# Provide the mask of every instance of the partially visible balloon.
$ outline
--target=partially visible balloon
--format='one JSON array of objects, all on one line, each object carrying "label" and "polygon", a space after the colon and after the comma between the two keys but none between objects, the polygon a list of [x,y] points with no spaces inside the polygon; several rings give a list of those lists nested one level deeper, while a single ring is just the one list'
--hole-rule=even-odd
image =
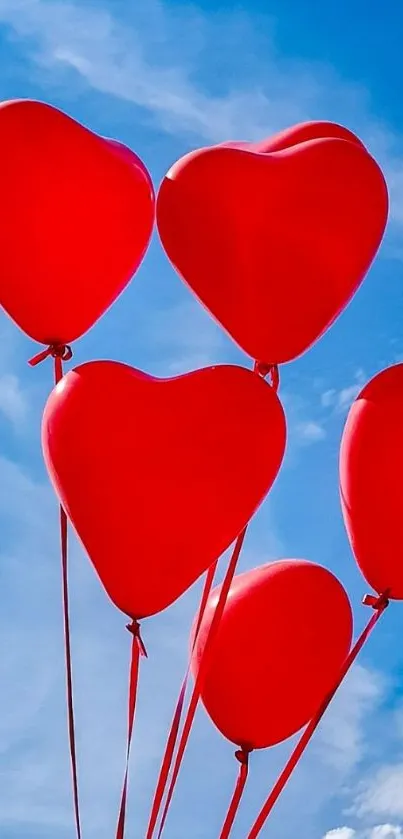
[{"label": "partially visible balloon", "polygon": [[123,612],[136,619],[154,614],[170,605],[224,552],[243,529],[272,486],[284,455],[286,428],[282,406],[273,388],[254,372],[235,366],[211,367],[171,379],[157,379],[119,362],[100,361],[84,364],[69,372],[51,393],[44,412],[42,435],[44,456],[53,485],[109,596]]},{"label": "partially visible balloon", "polygon": [[[312,718],[322,701],[334,685],[350,649],[352,637],[352,613],[348,596],[340,583],[330,571],[311,562],[300,560],[280,560],[236,576],[232,584],[223,616],[206,652],[206,660],[203,666],[201,698],[213,722],[223,735],[238,746],[248,749],[266,748],[281,742],[294,734]],[[193,674],[197,677],[215,608],[219,599],[220,586],[211,593],[196,642],[192,660]]]},{"label": "partially visible balloon", "polygon": [[384,233],[388,210],[387,188],[379,166],[352,132],[333,123],[314,122],[298,125],[260,143],[226,143],[187,154],[172,167],[161,184],[157,200],[157,224],[163,246],[172,264],[198,298],[245,352],[255,359],[270,364],[290,361],[308,349],[326,330],[345,307],[362,281],[374,258]]},{"label": "partially visible balloon", "polygon": [[390,598],[403,600],[403,364],[397,364],[376,375],[362,390],[350,410],[343,434],[340,457],[340,486],[343,515],[353,553],[366,580],[379,594],[388,592]]},{"label": "partially visible balloon", "polygon": [[0,208],[0,304],[25,333],[38,342],[46,344],[67,344],[80,337],[97,321],[123,290],[139,266],[148,246],[154,223],[154,192],[149,174],[137,155],[121,145],[101,138],[52,106],[29,100],[16,100],[0,104],[0,174],[2,197]]}]

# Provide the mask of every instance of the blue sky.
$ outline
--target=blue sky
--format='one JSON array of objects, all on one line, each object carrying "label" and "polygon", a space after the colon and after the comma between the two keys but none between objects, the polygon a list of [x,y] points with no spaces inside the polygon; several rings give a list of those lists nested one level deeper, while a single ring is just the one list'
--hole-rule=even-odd
[{"label": "blue sky", "polygon": [[[341,519],[337,477],[339,443],[346,412],[360,385],[381,368],[402,358],[403,190],[400,43],[402,16],[394,2],[383,2],[381,12],[361,0],[318,4],[312,0],[268,0],[264,2],[142,2],[84,0],[73,4],[59,0],[0,0],[0,98],[35,97],[55,104],[100,133],[121,139],[142,156],[157,184],[173,161],[193,147],[229,139],[261,138],[304,118],[338,120],[359,133],[385,169],[392,200],[390,225],[379,258],[352,304],[332,329],[306,356],[282,369],[281,393],[289,423],[289,448],[280,478],[252,525],[240,565],[241,570],[275,557],[302,556],[328,565],[347,586],[355,608],[356,632],[368,616],[359,601],[366,588],[352,560]],[[35,349],[5,317],[0,318],[0,370],[0,836],[7,839],[68,839],[73,833],[65,712],[57,511],[44,471],[39,443],[40,416],[52,376],[49,363],[31,371],[25,363]],[[267,826],[264,836],[284,839],[402,839],[403,826],[403,607],[392,607],[347,682]],[[113,834],[123,765],[129,640],[123,617],[109,604],[78,544],[71,551],[71,588],[78,741],[84,839],[110,839]],[[75,348],[75,362],[102,357],[120,359],[158,375],[170,375],[214,362],[250,363],[201,310],[167,264],[155,237],[144,265],[128,290],[102,321]],[[150,657],[143,667],[133,756],[127,838],[141,836],[179,681],[186,663],[187,637],[199,593],[197,586],[173,608],[143,627]],[[167,839],[209,839],[218,833],[235,777],[233,752],[200,711],[166,830]],[[233,839],[243,838],[291,746],[253,755],[250,785]]]}]

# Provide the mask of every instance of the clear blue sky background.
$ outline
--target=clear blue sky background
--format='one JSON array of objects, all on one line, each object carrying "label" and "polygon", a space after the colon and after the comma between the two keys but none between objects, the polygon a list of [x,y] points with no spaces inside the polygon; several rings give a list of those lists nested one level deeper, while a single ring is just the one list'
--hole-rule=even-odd
[{"label": "clear blue sky background", "polygon": [[[261,138],[302,119],[319,118],[340,121],[358,132],[384,167],[391,193],[392,207],[389,230],[379,258],[349,309],[311,352],[282,371],[282,394],[289,421],[289,446],[283,471],[270,497],[254,521],[241,562],[242,569],[279,556],[306,557],[326,564],[339,575],[353,599],[358,632],[367,616],[359,601],[366,588],[351,558],[338,503],[338,450],[345,414],[360,385],[382,367],[403,357],[402,308],[403,150],[401,40],[403,13],[399,3],[386,0],[381,7],[358,0],[319,4],[311,0],[175,3],[84,0],[73,4],[59,0],[0,0],[0,98],[33,97],[52,102],[100,133],[125,141],[143,157],[157,185],[171,163],[194,146],[230,139]],[[0,320],[0,836],[4,839],[70,839],[73,829],[65,717],[57,510],[44,473],[39,443],[40,416],[51,378],[50,364],[30,371],[26,362],[35,349],[4,316]],[[403,826],[403,607],[393,606],[344,687],[266,829],[267,839],[402,839]],[[123,765],[129,640],[123,617],[108,602],[79,546],[73,545],[71,580],[74,660],[84,839],[109,839],[113,835]],[[75,348],[75,361],[104,356],[124,360],[155,374],[167,376],[213,362],[249,363],[201,310],[168,265],[155,238],[143,268],[119,302]],[[143,667],[133,760],[127,838],[136,839],[142,835],[164,738],[186,661],[187,635],[199,594],[197,587],[171,610],[146,624],[143,632],[151,656]],[[218,833],[236,773],[233,751],[200,711],[165,835],[174,839],[213,839]],[[291,746],[253,756],[250,787],[233,838],[243,837]]]}]

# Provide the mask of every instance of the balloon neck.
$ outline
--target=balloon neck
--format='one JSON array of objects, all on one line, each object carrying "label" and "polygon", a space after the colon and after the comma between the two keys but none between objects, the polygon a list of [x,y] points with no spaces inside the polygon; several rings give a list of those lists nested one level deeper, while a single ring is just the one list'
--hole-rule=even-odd
[{"label": "balloon neck", "polygon": [[253,749],[249,747],[241,747],[240,749],[235,752],[235,757],[241,765],[247,766],[249,761],[249,756]]},{"label": "balloon neck", "polygon": [[270,383],[274,391],[277,392],[280,382],[279,372],[278,365],[274,364],[269,364],[265,362],[255,361],[254,368],[254,372],[262,378],[267,378],[265,377],[270,376]]},{"label": "balloon neck", "polygon": [[55,343],[49,345],[46,349],[42,351],[29,360],[30,367],[36,366],[48,358],[51,357],[55,359],[60,359],[60,361],[67,361],[71,360],[73,353],[71,347],[66,344],[61,344]]},{"label": "balloon neck", "polygon": [[147,659],[148,657],[147,651],[141,636],[140,623],[136,619],[132,619],[132,622],[126,625],[127,630],[131,633],[133,637],[133,641],[136,641],[138,645],[140,654]]},{"label": "balloon neck", "polygon": [[388,607],[389,603],[390,589],[387,589],[383,594],[377,595],[368,594],[364,596],[362,604],[370,607],[376,611],[382,611]]}]

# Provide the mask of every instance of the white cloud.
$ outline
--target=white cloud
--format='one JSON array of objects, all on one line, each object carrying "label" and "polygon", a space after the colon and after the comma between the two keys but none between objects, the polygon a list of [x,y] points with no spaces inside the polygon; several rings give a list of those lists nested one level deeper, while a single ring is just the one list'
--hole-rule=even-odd
[{"label": "white cloud", "polygon": [[[0,527],[11,527],[9,550],[0,556],[2,575],[2,609],[0,613],[0,630],[6,653],[0,657],[0,681],[7,688],[0,692],[0,772],[2,779],[2,803],[0,807],[0,829],[6,834],[10,827],[61,837],[72,823],[70,785],[65,720],[57,516],[56,504],[50,490],[16,465],[0,459]],[[105,839],[112,834],[122,772],[125,731],[128,640],[123,617],[109,604],[88,563],[73,541],[70,562],[74,671],[82,809],[87,837]],[[130,799],[130,823],[136,836],[142,833],[166,731],[186,659],[188,631],[198,597],[194,591],[166,614],[142,626],[150,657],[142,666]],[[307,762],[297,776],[292,808],[295,813],[307,804],[308,821],[347,778],[362,741],[362,730],[377,693],[374,676],[360,668],[359,674],[348,683],[342,704],[332,708],[334,735],[317,734],[323,744],[310,751]],[[191,834],[193,820],[202,819],[204,802],[214,787],[217,812],[225,809],[233,780],[232,751],[202,716],[194,731],[186,766],[179,786],[176,813],[171,820],[174,836],[183,839]],[[260,782],[264,790],[278,758],[272,753],[262,757]],[[196,793],[192,780],[213,752],[215,760]],[[306,795],[315,783],[315,797]],[[2,545],[7,544],[7,533],[3,532]]]},{"label": "white cloud", "polygon": [[[35,61],[52,72],[69,68],[79,74],[93,88],[135,104],[153,113],[167,131],[191,131],[208,140],[215,141],[243,134],[248,121],[248,133],[257,136],[274,130],[284,123],[297,121],[304,113],[299,104],[303,98],[307,106],[316,89],[316,81],[307,76],[302,90],[297,77],[291,81],[276,76],[270,81],[271,97],[254,85],[252,89],[233,91],[221,96],[208,96],[193,80],[194,67],[187,56],[190,45],[202,41],[202,46],[195,50],[197,58],[209,39],[220,41],[217,37],[218,17],[214,29],[200,13],[174,15],[156,0],[150,0],[145,18],[141,9],[132,6],[130,18],[122,25],[105,10],[89,8],[84,4],[64,3],[54,0],[0,0],[0,20],[11,27],[19,38],[36,40],[36,47],[32,54]],[[225,37],[223,49],[231,50],[235,44],[242,43],[243,50],[247,52],[249,39],[251,58],[256,44],[255,34],[247,16],[235,13],[224,19],[218,35]],[[290,85],[298,83],[292,101],[284,96],[284,84]]]},{"label": "white cloud", "polygon": [[338,411],[343,411],[351,405],[351,404],[358,395],[361,389],[361,385],[358,383],[343,388],[338,391],[333,388],[322,393],[321,402],[323,408],[334,408]]},{"label": "white cloud", "polygon": [[337,395],[336,405],[338,410],[342,411],[349,407],[356,398],[362,387],[361,383],[356,383],[341,389]]},{"label": "white cloud", "polygon": [[14,425],[19,426],[26,417],[28,412],[28,403],[20,382],[17,376],[6,372],[5,374],[0,375],[0,410],[6,418]]},{"label": "white cloud", "polygon": [[337,828],[328,832],[322,839],[403,839],[403,829],[398,826],[394,826],[390,824],[384,824],[372,828],[368,830],[358,831],[348,827]]},{"label": "white cloud", "polygon": [[157,310],[149,313],[147,326],[153,337],[153,346],[152,350],[156,355],[156,361],[152,365],[153,372],[159,375],[175,376],[199,368],[227,360],[227,355],[234,353],[233,345],[203,307],[193,298],[189,295],[187,300],[165,310]]},{"label": "white cloud", "polygon": [[[192,134],[206,142],[217,142],[234,138],[259,139],[293,123],[309,119],[329,119],[347,124],[361,135],[384,169],[391,196],[391,219],[403,225],[403,166],[400,135],[372,112],[369,94],[363,86],[339,77],[333,68],[323,63],[284,59],[277,52],[271,36],[273,26],[269,16],[250,15],[239,10],[214,14],[211,18],[192,6],[181,6],[181,14],[159,0],[148,0],[148,5],[130,4],[124,16],[85,3],[63,2],[59,0],[0,0],[0,21],[11,30],[13,38],[21,40],[49,85],[53,87],[58,77],[70,86],[76,77],[95,90],[133,104],[172,134]],[[204,83],[206,68],[221,81],[222,93],[208,93]],[[387,240],[389,257],[401,258],[396,242]]]},{"label": "white cloud", "polygon": [[[366,757],[368,746],[368,733],[373,727],[374,713],[378,711],[385,697],[386,684],[379,674],[372,673],[359,665],[350,673],[350,685],[346,684],[336,697],[322,726],[323,743],[319,743],[320,747],[325,746],[325,751],[322,755],[323,766],[329,761],[351,770],[358,769]],[[403,786],[403,764],[397,763],[381,767],[376,773],[359,783],[353,806],[344,811],[359,820],[355,828],[346,826],[329,831],[323,839],[403,839],[403,827],[392,820],[400,821],[403,816],[402,790]],[[357,775],[356,771],[349,779],[346,791],[355,786]],[[331,750],[326,754],[326,745],[330,742]],[[336,713],[333,721],[331,713]],[[355,700],[351,704],[351,696]],[[382,824],[377,823],[382,818]]]},{"label": "white cloud", "polygon": [[[1,593],[0,628],[1,645],[0,668],[0,772],[2,792],[0,806],[0,833],[4,836],[21,828],[23,834],[63,836],[73,826],[66,724],[57,504],[49,487],[6,458],[0,458],[0,526],[2,534],[0,554]],[[75,539],[70,540],[70,582],[72,613],[72,643],[82,812],[86,835],[103,839],[113,835],[122,775],[125,743],[127,674],[130,638],[125,629],[126,620],[109,602]],[[130,800],[139,800],[131,819],[136,835],[140,835],[145,819],[157,768],[177,689],[186,661],[188,628],[196,607],[197,593],[193,591],[157,623],[149,622],[142,628],[152,664],[145,662],[142,669],[135,743],[132,766],[139,769]]]},{"label": "white cloud", "polygon": [[321,404],[323,408],[330,409],[337,413],[345,413],[350,407],[352,403],[356,398],[364,385],[366,377],[363,369],[358,369],[354,376],[355,381],[339,390],[333,389],[329,389],[323,392],[321,396]]},{"label": "white cloud", "polygon": [[288,462],[291,463],[299,450],[321,442],[327,437],[325,424],[315,417],[311,417],[311,406],[309,400],[290,390],[284,390],[280,387],[280,397],[286,413],[288,429]]},{"label": "white cloud", "polygon": [[390,765],[386,765],[380,768],[372,778],[362,784],[355,801],[354,806],[354,810],[359,817],[371,815],[380,816],[391,818],[403,818],[403,762]]},{"label": "white cloud", "polygon": [[23,428],[31,406],[30,391],[23,383],[20,374],[20,366],[27,370],[26,362],[32,349],[22,338],[18,329],[4,312],[0,312],[0,343],[1,347],[0,364],[0,414],[18,431]]},{"label": "white cloud", "polygon": [[316,747],[319,751],[323,764],[327,764],[343,773],[349,773],[358,765],[365,755],[366,726],[370,719],[370,715],[376,711],[383,697],[383,683],[379,674],[371,671],[357,663],[350,672],[342,686],[336,695],[320,727]]},{"label": "white cloud", "polygon": [[[260,42],[259,23],[255,28],[246,15],[215,16],[213,25],[198,12],[181,7],[181,14],[165,10],[160,3],[131,4],[132,21],[120,22],[90,3],[64,3],[53,0],[0,0],[0,19],[21,42],[51,83],[67,70],[70,83],[76,74],[94,89],[131,102],[173,134],[194,133],[202,141],[213,142],[235,136],[256,138],[300,119],[322,116],[347,122],[368,137],[390,169],[395,218],[403,222],[403,175],[393,135],[376,130],[363,89],[343,82],[328,68],[281,60],[270,43]],[[0,760],[2,784],[0,828],[6,833],[11,824],[24,823],[43,835],[46,827],[58,828],[59,837],[72,822],[65,720],[56,505],[47,487],[10,462],[0,459],[0,519],[2,531],[0,628],[7,652],[0,659]],[[86,836],[102,839],[112,835],[123,760],[128,646],[121,618],[108,604],[87,562],[76,547],[72,553],[73,639],[81,777]],[[178,683],[186,657],[186,635],[195,604],[195,594],[145,629],[151,659],[143,668],[134,764],[137,770],[131,792],[133,830],[140,835]],[[306,792],[312,789],[313,766],[318,802],[322,807],[364,755],[364,725],[368,712],[377,704],[380,687],[371,673],[358,667],[321,728],[314,750],[298,776],[303,789],[302,806],[318,806]],[[185,308],[155,318],[158,351],[169,349],[167,374],[216,361],[224,338],[204,313],[198,314],[196,322]],[[220,807],[233,780],[227,745],[210,729],[205,739],[195,730],[196,749],[191,753],[194,764],[184,774],[194,778],[201,768],[197,758],[216,756],[201,793],[191,820],[204,824],[203,793],[209,794],[209,785],[213,779]],[[210,67],[215,55],[227,56],[230,72],[222,77],[223,93],[207,94],[202,77],[205,54]],[[17,383],[0,375],[0,410],[15,418],[24,414]],[[314,442],[323,438],[323,425],[304,416],[304,408],[295,418],[301,441]],[[193,834],[185,811],[173,826],[178,839]],[[371,839],[400,837],[399,829],[384,824]],[[341,828],[328,834],[326,839],[354,839],[352,828]],[[241,52],[246,81],[240,85],[234,76]],[[191,802],[193,783],[184,784],[183,804]],[[8,397],[2,406],[1,384],[6,379]],[[348,387],[337,396],[334,404],[346,402]],[[259,56],[260,67],[256,73],[255,54]],[[295,798],[294,814],[301,812]]]},{"label": "white cloud", "polygon": [[394,729],[400,738],[403,740],[403,707],[399,706],[395,714],[394,724]]},{"label": "white cloud", "polygon": [[[319,819],[323,822],[323,815],[329,805],[334,806],[356,782],[357,775],[368,756],[367,751],[368,733],[372,728],[383,697],[383,680],[380,675],[360,665],[356,665],[333,700],[292,780],[278,806],[284,810],[279,813],[279,825],[282,818],[287,826],[285,837],[301,834],[305,837],[318,836],[317,824]],[[347,839],[344,834],[330,834],[331,839]],[[353,826],[342,824],[337,829],[353,830]],[[368,839],[368,837],[357,836],[357,839]]]},{"label": "white cloud", "polygon": [[301,441],[309,444],[310,443],[320,442],[326,438],[326,432],[323,426],[316,421],[308,420],[303,422],[297,423],[295,430],[297,435]]},{"label": "white cloud", "polygon": [[[283,60],[277,52],[271,38],[271,18],[252,17],[239,10],[215,15],[211,19],[192,7],[181,7],[181,15],[158,0],[148,0],[146,13],[141,4],[131,5],[124,18],[114,17],[108,10],[60,0],[0,0],[0,22],[11,28],[14,37],[24,40],[30,50],[31,57],[47,75],[53,85],[56,71],[75,73],[94,89],[132,103],[151,114],[165,130],[174,133],[191,132],[211,143],[235,137],[247,139],[260,138],[287,125],[306,119],[327,118],[348,123],[363,136],[386,169],[392,197],[392,215],[403,224],[403,166],[399,151],[400,139],[373,114],[367,90],[354,82],[339,78],[331,67],[315,62]],[[223,93],[207,93],[201,80],[206,67],[215,75],[219,72],[223,88]],[[234,70],[241,71],[234,79]]]},{"label": "white cloud", "polygon": [[322,407],[329,408],[327,407],[332,407],[337,399],[337,391],[334,389],[327,389],[321,396],[321,403]]}]

